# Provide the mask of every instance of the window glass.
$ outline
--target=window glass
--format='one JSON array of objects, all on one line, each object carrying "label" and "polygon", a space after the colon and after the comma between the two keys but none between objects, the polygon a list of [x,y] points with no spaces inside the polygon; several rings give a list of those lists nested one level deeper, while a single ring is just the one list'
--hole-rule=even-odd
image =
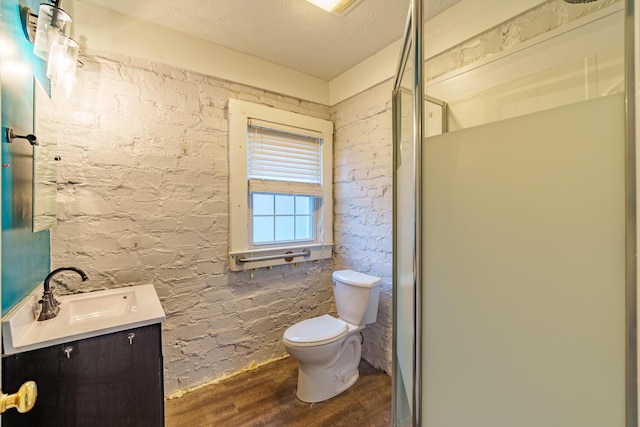
[{"label": "window glass", "polygon": [[276,215],[292,215],[295,213],[294,206],[294,197],[296,196],[290,195],[275,195],[275,211]]},{"label": "window glass", "polygon": [[295,239],[294,228],[295,221],[293,215],[289,216],[276,216],[275,221],[276,232],[275,233],[275,241],[289,241]]},{"label": "window glass", "polygon": [[268,216],[264,217],[254,216],[253,221],[253,239],[255,244],[262,243],[266,243],[273,242],[274,238],[274,225],[273,216]]},{"label": "window glass", "polygon": [[295,227],[296,239],[313,239],[313,216],[309,215],[303,215],[301,216],[296,216],[296,222]]},{"label": "window glass", "polygon": [[295,201],[295,211],[297,215],[308,215],[312,213],[313,209],[312,203],[314,198],[307,196],[296,196]]},{"label": "window glass", "polygon": [[252,197],[252,204],[253,212],[252,216],[253,244],[265,244],[289,241],[312,240],[315,236],[314,231],[315,227],[314,216],[315,205],[314,197],[297,195],[254,193]]},{"label": "window glass", "polygon": [[274,215],[274,196],[271,194],[265,194],[255,193],[252,195],[253,199],[253,211],[254,215]]}]

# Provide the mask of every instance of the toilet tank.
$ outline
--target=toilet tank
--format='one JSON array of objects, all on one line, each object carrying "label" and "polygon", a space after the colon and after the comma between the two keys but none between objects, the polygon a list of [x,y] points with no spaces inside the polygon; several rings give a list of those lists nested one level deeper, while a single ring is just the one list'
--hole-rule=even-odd
[{"label": "toilet tank", "polygon": [[343,320],[352,324],[359,325],[365,325],[375,322],[377,317],[381,278],[376,277],[350,270],[342,270],[333,272],[333,288],[338,316]]}]

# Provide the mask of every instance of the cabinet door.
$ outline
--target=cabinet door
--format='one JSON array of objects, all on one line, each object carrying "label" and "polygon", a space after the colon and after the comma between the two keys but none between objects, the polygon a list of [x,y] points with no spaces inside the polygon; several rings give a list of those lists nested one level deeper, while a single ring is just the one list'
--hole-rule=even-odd
[{"label": "cabinet door", "polygon": [[2,362],[8,373],[3,379],[3,387],[11,387],[12,383],[32,379],[37,382],[39,390],[38,400],[33,410],[25,414],[7,412],[2,421],[11,426],[116,426],[155,427],[164,425],[163,385],[160,325],[151,326],[120,332],[43,349],[5,357]]},{"label": "cabinet door", "polygon": [[73,388],[69,381],[62,381],[66,366],[72,362],[64,357],[63,346],[59,345],[3,357],[2,362],[2,389],[14,389],[16,385],[29,380],[37,381],[38,395],[35,405],[31,411],[21,414],[14,410],[10,410],[2,414],[2,426],[44,426],[49,424],[59,426],[76,426],[75,400]]}]

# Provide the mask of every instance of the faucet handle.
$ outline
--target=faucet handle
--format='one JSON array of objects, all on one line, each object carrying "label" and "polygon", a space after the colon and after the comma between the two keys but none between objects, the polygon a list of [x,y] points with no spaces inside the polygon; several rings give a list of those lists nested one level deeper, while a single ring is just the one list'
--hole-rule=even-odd
[{"label": "faucet handle", "polygon": [[38,321],[42,321],[50,319],[56,317],[60,309],[58,300],[57,302],[51,290],[44,292],[42,300],[38,301],[42,304],[42,310],[38,318]]}]

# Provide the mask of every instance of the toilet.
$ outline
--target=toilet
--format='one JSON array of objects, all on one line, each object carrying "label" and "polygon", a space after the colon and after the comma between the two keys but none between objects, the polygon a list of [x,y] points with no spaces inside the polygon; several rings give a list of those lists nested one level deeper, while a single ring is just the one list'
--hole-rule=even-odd
[{"label": "toilet", "polygon": [[379,294],[381,278],[349,270],[340,270],[333,273],[333,289],[338,318],[326,314],[299,322],[289,327],[284,333],[283,342],[288,353],[299,362],[297,391],[296,395],[301,401],[311,403],[327,400],[343,392],[355,383],[359,376],[358,368],[361,356],[361,337],[359,333],[367,324],[374,323],[377,317]]}]

